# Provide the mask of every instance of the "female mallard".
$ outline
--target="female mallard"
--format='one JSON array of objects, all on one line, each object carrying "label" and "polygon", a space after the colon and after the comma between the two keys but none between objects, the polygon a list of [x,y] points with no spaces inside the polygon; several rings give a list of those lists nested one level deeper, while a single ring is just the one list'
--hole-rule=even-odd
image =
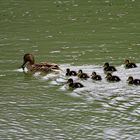
[{"label": "female mallard", "polygon": [[77,76],[77,72],[75,71],[71,71],[68,67],[66,70],[66,76]]},{"label": "female mallard", "polygon": [[94,80],[98,80],[98,81],[102,80],[101,76],[96,74],[96,72],[92,72],[91,78]]},{"label": "female mallard", "polygon": [[133,79],[132,75],[131,77],[130,75],[127,80],[129,85],[130,83],[132,86],[132,84],[136,85],[140,85],[140,79]]},{"label": "female mallard", "polygon": [[67,84],[68,84],[70,88],[80,88],[84,87],[81,83],[77,82],[74,83],[72,78],[70,78],[69,80],[68,78]]},{"label": "female mallard", "polygon": [[56,64],[52,64],[47,62],[35,63],[35,60],[33,55],[29,53],[28,53],[24,55],[23,59],[23,63],[21,67],[24,71],[25,66],[26,67],[28,71],[33,72],[38,72],[39,71],[44,72],[48,72],[56,70],[60,70],[59,66]]},{"label": "female mallard", "polygon": [[81,69],[78,71],[78,77],[82,79],[87,80],[87,78],[89,78],[88,74],[84,73],[83,72]]},{"label": "female mallard", "polygon": [[106,77],[107,81],[114,82],[119,82],[120,80],[121,79],[117,76],[110,74],[112,73],[107,73],[107,76]]},{"label": "female mallard", "polygon": [[125,61],[125,68],[127,69],[132,68],[136,68],[137,66],[135,63],[131,62],[127,59]]},{"label": "female mallard", "polygon": [[107,72],[113,72],[118,70],[113,66],[110,66],[109,63],[105,63],[104,66],[104,71]]}]

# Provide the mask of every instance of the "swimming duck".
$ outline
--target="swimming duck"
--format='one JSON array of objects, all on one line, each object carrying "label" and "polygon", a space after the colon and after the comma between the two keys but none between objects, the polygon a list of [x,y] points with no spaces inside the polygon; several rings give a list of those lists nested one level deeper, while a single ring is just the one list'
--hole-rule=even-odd
[{"label": "swimming duck", "polygon": [[140,79],[133,79],[132,75],[131,77],[130,75],[127,80],[129,85],[130,83],[132,86],[132,84],[136,85],[140,85]]},{"label": "swimming duck", "polygon": [[81,83],[77,82],[74,83],[72,78],[70,78],[69,80],[68,78],[67,84],[68,84],[70,88],[80,88],[84,87]]},{"label": "swimming duck", "polygon": [[135,63],[131,62],[127,59],[125,61],[125,68],[127,69],[132,68],[136,68],[137,66]]},{"label": "swimming duck", "polygon": [[120,80],[121,79],[117,76],[110,74],[112,73],[107,73],[107,76],[106,77],[107,81],[114,82],[119,82]]},{"label": "swimming duck", "polygon": [[28,71],[33,72],[41,71],[42,72],[48,72],[58,70],[60,70],[59,66],[56,64],[52,64],[47,62],[35,63],[35,60],[33,55],[29,53],[26,53],[23,58],[23,63],[21,67],[24,71],[25,66],[28,70]]},{"label": "swimming duck", "polygon": [[83,72],[81,69],[78,71],[78,77],[82,79],[87,80],[87,78],[89,78],[88,74],[84,73]]},{"label": "swimming duck", "polygon": [[118,70],[113,66],[110,66],[108,62],[107,61],[104,65],[104,71],[107,72],[113,72]]},{"label": "swimming duck", "polygon": [[71,71],[68,67],[66,70],[66,76],[77,76],[77,72],[75,71]]},{"label": "swimming duck", "polygon": [[92,72],[92,76],[91,74],[92,77],[90,77],[94,80],[102,80],[101,76],[96,74],[96,72]]}]

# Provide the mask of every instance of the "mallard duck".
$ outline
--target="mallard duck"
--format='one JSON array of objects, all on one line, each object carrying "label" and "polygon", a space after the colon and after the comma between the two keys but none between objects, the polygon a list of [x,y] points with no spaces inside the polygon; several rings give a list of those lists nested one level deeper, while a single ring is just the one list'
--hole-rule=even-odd
[{"label": "mallard duck", "polygon": [[104,64],[104,71],[107,72],[113,72],[118,70],[113,66],[110,66],[108,62]]},{"label": "mallard duck", "polygon": [[29,53],[28,53],[24,55],[23,59],[23,63],[21,67],[24,71],[25,66],[28,70],[28,71],[33,72],[39,72],[37,71],[44,72],[48,72],[56,70],[60,70],[59,66],[56,64],[52,64],[47,62],[35,63],[35,60],[33,55]]},{"label": "mallard duck", "polygon": [[108,80],[106,81],[115,82],[119,82],[121,79],[117,76],[110,74],[112,73],[107,73],[106,79]]},{"label": "mallard duck", "polygon": [[90,77],[88,75],[87,73],[82,73],[84,72],[80,69],[78,72],[78,77],[85,80]]},{"label": "mallard duck", "polygon": [[75,71],[71,71],[68,67],[66,70],[66,76],[77,76],[77,72]]},{"label": "mallard duck", "polygon": [[80,88],[84,87],[81,83],[77,82],[74,83],[72,78],[70,78],[69,80],[68,78],[67,84],[68,84],[70,88]]},{"label": "mallard duck", "polygon": [[96,72],[92,72],[91,78],[94,80],[98,80],[98,81],[102,80],[101,76],[96,74]]},{"label": "mallard duck", "polygon": [[125,68],[127,69],[132,68],[136,68],[137,66],[135,63],[131,62],[127,59],[125,61]]},{"label": "mallard duck", "polygon": [[132,75],[131,77],[130,75],[127,80],[128,82],[128,84],[140,85],[140,79],[133,79]]}]

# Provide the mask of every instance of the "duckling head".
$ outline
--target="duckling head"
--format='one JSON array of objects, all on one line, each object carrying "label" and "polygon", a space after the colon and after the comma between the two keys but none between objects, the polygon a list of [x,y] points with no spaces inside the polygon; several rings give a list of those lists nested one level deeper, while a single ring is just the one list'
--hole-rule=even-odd
[{"label": "duckling head", "polygon": [[104,69],[105,68],[109,67],[109,63],[107,61],[104,65]]},{"label": "duckling head", "polygon": [[79,78],[82,74],[84,72],[80,69],[78,72],[77,76],[78,75]]},{"label": "duckling head", "polygon": [[70,71],[70,69],[68,67],[66,70],[66,73],[69,73]]},{"label": "duckling head", "polygon": [[73,83],[73,79],[71,78],[69,78],[67,82],[67,84],[72,84]]},{"label": "duckling head", "polygon": [[80,69],[78,72],[80,74],[84,72]]},{"label": "duckling head", "polygon": [[92,75],[90,76],[96,76],[97,75],[96,72],[92,72]]},{"label": "duckling head", "polygon": [[111,73],[107,73],[106,77],[104,78],[111,78],[112,76],[112,74]]},{"label": "duckling head", "polygon": [[127,80],[128,82],[133,81],[133,77],[131,76],[129,76]]},{"label": "duckling head", "polygon": [[127,64],[129,63],[129,60],[127,58],[124,63]]}]

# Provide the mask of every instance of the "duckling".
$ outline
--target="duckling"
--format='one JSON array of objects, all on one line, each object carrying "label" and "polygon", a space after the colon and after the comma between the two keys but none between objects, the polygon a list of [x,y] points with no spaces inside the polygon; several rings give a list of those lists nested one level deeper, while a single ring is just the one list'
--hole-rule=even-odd
[{"label": "duckling", "polygon": [[113,66],[110,66],[108,62],[104,64],[104,71],[107,72],[113,72],[118,70]]},{"label": "duckling", "polygon": [[127,80],[128,82],[128,84],[132,85],[132,84],[136,85],[140,85],[140,79],[133,79],[132,75],[131,77],[130,75]]},{"label": "duckling", "polygon": [[59,66],[56,64],[49,63],[47,62],[35,63],[35,60],[33,55],[29,53],[26,53],[23,58],[23,63],[21,67],[24,71],[25,66],[28,70],[28,71],[33,72],[38,72],[36,71],[44,72],[48,72],[58,70],[60,70]]},{"label": "duckling", "polygon": [[137,66],[135,63],[131,62],[127,59],[125,61],[125,68],[127,69],[132,68],[136,68]]},{"label": "duckling", "polygon": [[119,82],[121,79],[117,76],[114,75],[114,77],[111,73],[107,73],[107,76],[106,77],[107,81],[114,82]]},{"label": "duckling", "polygon": [[75,71],[71,71],[68,67],[66,70],[66,76],[77,76],[77,72]]},{"label": "duckling", "polygon": [[81,69],[78,71],[78,77],[82,79],[87,80],[87,78],[89,78],[88,74],[84,73],[83,72]]},{"label": "duckling", "polygon": [[92,76],[91,74],[92,77],[90,77],[94,80],[98,80],[98,81],[102,80],[101,76],[96,74],[96,72],[92,72]]},{"label": "duckling", "polygon": [[72,78],[70,78],[69,80],[68,78],[67,84],[68,84],[70,88],[80,88],[84,87],[81,83],[77,82],[74,83]]}]

